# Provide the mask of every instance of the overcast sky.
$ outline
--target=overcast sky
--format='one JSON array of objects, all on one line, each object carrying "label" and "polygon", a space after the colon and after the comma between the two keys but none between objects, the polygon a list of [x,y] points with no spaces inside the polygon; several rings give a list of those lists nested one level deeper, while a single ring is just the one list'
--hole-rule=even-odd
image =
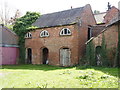
[{"label": "overcast sky", "polygon": [[114,6],[118,7],[118,3],[120,0],[0,0],[0,5],[4,4],[2,3],[4,2],[8,3],[7,4],[10,9],[10,11],[13,11],[10,13],[15,13],[13,12],[17,9],[19,9],[22,14],[25,14],[26,11],[33,11],[40,12],[42,14],[50,13],[59,11],[66,10],[71,8],[72,5],[73,8],[80,7],[81,7],[87,4],[90,4],[92,8],[93,12],[95,10],[100,10],[98,11],[103,12],[107,10],[107,2],[110,2],[111,5]]}]

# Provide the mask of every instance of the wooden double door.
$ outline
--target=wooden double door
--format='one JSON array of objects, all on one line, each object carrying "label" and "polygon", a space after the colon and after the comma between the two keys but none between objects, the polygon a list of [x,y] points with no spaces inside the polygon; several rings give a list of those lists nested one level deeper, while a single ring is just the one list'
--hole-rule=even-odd
[{"label": "wooden double door", "polygon": [[60,50],[60,66],[70,66],[71,60],[71,52],[69,48],[63,48],[61,49]]}]

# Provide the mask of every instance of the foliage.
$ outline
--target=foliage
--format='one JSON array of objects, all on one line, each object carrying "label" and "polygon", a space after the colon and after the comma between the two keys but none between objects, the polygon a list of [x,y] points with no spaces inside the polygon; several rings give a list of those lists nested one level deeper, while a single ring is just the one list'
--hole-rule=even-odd
[{"label": "foliage", "polygon": [[109,66],[109,60],[108,62],[107,51],[106,46],[105,37],[103,33],[102,37],[101,50],[101,56],[102,66]]},{"label": "foliage", "polygon": [[118,39],[117,52],[117,63],[118,65],[116,66],[120,67],[120,22],[119,20],[118,32]]},{"label": "foliage", "polygon": [[101,11],[95,10],[94,9],[94,14],[99,14],[100,12]]},{"label": "foliage", "polygon": [[117,47],[116,52],[114,63],[114,67],[120,67],[120,24],[119,26],[120,22],[119,20],[118,25],[118,43]]},{"label": "foliage", "polygon": [[34,30],[38,28],[39,27],[33,26],[29,26],[31,27],[25,28],[29,31],[30,30]]},{"label": "foliage", "polygon": [[13,30],[13,25],[5,25],[8,29]]},{"label": "foliage", "polygon": [[25,47],[24,43],[25,45],[25,41],[24,37],[27,32],[30,31],[29,27],[31,27],[32,23],[34,23],[40,16],[40,14],[35,12],[27,12],[26,15],[25,15],[22,17],[17,19],[14,26],[13,27],[13,31],[15,31],[15,33],[19,36],[19,40],[20,52],[20,63],[24,63],[25,57]]},{"label": "foliage", "polygon": [[66,67],[61,67],[45,65],[17,65],[13,66],[5,66],[1,67],[4,68],[0,70],[0,74],[2,72],[0,79],[2,82],[2,86],[0,87],[7,88],[118,88],[118,69],[116,68],[97,67],[87,67],[81,66],[65,68]]},{"label": "foliage", "polygon": [[87,44],[86,49],[86,58],[88,65],[92,65],[95,66],[96,65],[95,54],[95,47],[92,41],[91,41]]}]

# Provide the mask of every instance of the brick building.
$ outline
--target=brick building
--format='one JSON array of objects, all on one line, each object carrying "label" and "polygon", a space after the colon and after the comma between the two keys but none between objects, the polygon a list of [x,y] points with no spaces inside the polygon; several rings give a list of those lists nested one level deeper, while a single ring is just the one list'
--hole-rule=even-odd
[{"label": "brick building", "polygon": [[96,22],[94,16],[92,12],[91,8],[92,7],[88,4],[83,7],[78,8],[74,8],[69,10],[62,11],[48,14],[42,15],[33,25],[38,27],[38,29],[32,31],[27,33],[25,37],[26,57],[26,63],[39,64],[47,64],[61,66],[71,66],[79,63],[80,57],[81,59],[84,54],[85,50],[85,43],[88,39],[89,33],[88,35],[89,27],[90,26],[96,24]]},{"label": "brick building", "polygon": [[118,14],[119,10],[114,6],[112,6],[110,10],[107,11],[105,17],[104,15],[104,20],[102,21],[106,24],[109,24],[110,22],[113,18],[118,16]]},{"label": "brick building", "polygon": [[[104,29],[95,37],[90,39],[87,43],[87,44],[92,41],[95,46],[96,57],[98,55],[100,55],[100,53],[96,53],[101,51],[103,37],[104,35],[105,45],[107,49],[106,48],[107,52],[108,60],[110,60],[110,65],[113,66],[115,65],[115,60],[114,62],[116,54],[116,50],[118,46],[118,32],[120,32],[119,29],[120,31],[120,17],[119,19],[117,15],[116,19],[114,16],[114,19],[110,20],[109,24],[106,24],[108,25],[104,28],[106,29]],[[96,59],[98,60],[97,57]],[[120,61],[119,64],[120,66]]]},{"label": "brick building", "polygon": [[[119,31],[118,25],[120,25],[118,16],[119,14],[119,8],[118,10],[117,8],[113,6],[106,11],[106,12],[94,15],[96,20],[97,24],[90,27],[90,30],[91,34],[88,41],[85,43],[88,44],[92,41],[95,46],[95,51],[96,59],[97,63],[100,58],[100,55],[101,47],[103,36],[105,37],[105,42],[107,50],[108,59],[110,60],[110,65],[113,66],[114,64],[115,57],[117,45],[118,45],[118,29]],[[100,23],[98,22],[101,21]]]},{"label": "brick building", "polygon": [[97,25],[95,25],[91,26],[91,37],[95,37],[99,34],[101,33],[101,30],[102,32],[111,21],[112,20],[116,17],[118,17],[118,15],[119,9],[118,9],[114,6],[113,6],[105,12],[97,14],[94,15],[95,19],[96,19]]}]

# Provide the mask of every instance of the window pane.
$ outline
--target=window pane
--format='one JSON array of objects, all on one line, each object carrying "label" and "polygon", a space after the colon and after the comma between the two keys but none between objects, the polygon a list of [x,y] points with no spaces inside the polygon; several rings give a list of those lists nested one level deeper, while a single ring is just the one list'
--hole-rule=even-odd
[{"label": "window pane", "polygon": [[70,30],[68,30],[68,34],[70,34]]},{"label": "window pane", "polygon": [[43,37],[43,33],[42,31],[40,36]]},{"label": "window pane", "polygon": [[44,35],[45,37],[46,33],[44,30]]},{"label": "window pane", "polygon": [[30,36],[31,37],[32,37],[31,33]]},{"label": "window pane", "polygon": [[45,30],[40,33],[40,37],[45,37],[49,36],[49,33]]},{"label": "window pane", "polygon": [[63,31],[63,29],[61,33],[63,35],[64,34]]},{"label": "window pane", "polygon": [[64,34],[67,34],[67,29],[64,29]]},{"label": "window pane", "polygon": [[46,31],[46,36],[48,36],[48,33]]},{"label": "window pane", "polygon": [[28,37],[30,37],[30,33],[28,33]]}]

